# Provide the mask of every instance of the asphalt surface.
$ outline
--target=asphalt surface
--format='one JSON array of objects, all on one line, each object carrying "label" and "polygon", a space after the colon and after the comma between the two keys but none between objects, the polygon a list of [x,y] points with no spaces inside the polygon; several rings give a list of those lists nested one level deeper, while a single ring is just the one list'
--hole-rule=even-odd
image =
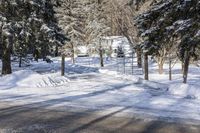
[{"label": "asphalt surface", "polygon": [[87,110],[73,111],[73,108],[69,108],[69,110],[62,111],[56,110],[45,109],[41,107],[37,107],[31,108],[24,105],[11,105],[10,103],[0,102],[0,133],[200,133],[200,124],[196,123],[195,125],[191,124],[186,124],[183,122],[168,122],[164,120],[154,120],[148,119],[150,120],[138,118],[137,115],[129,117],[117,117],[114,115],[118,113],[123,110],[114,111],[104,115],[100,114],[101,110],[95,111]]}]

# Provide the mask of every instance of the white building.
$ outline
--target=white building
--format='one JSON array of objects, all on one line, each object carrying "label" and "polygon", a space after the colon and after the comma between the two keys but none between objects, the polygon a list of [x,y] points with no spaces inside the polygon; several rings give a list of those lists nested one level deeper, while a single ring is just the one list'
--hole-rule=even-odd
[{"label": "white building", "polygon": [[122,36],[112,36],[110,37],[103,37],[102,39],[103,43],[102,44],[105,49],[109,49],[112,53],[111,55],[112,57],[116,57],[117,55],[117,50],[118,52],[120,48],[126,56],[129,56],[132,52],[132,51],[131,47],[127,38]]},{"label": "white building", "polygon": [[90,44],[87,46],[79,46],[78,49],[78,55],[82,55],[82,54],[86,55],[87,54],[91,56],[98,56],[99,46],[100,41],[99,43],[100,40],[101,40],[101,45],[105,53],[105,56],[117,57],[118,56],[118,52],[120,48],[123,51],[124,55],[129,56],[132,52],[131,46],[130,45],[126,37],[120,36],[110,36],[108,37],[103,37],[99,40],[94,41],[94,43]]}]

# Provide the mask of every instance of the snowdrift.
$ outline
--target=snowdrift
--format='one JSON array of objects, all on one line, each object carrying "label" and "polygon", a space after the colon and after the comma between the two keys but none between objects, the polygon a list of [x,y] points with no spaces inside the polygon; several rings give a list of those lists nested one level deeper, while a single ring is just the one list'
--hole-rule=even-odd
[{"label": "snowdrift", "polygon": [[1,80],[0,84],[1,88],[6,89],[16,87],[50,87],[62,85],[70,81],[69,80],[67,77],[63,77],[59,75],[61,74],[59,73],[41,74],[34,72],[30,70],[19,70],[21,71],[17,71],[10,75],[5,76],[1,78]]},{"label": "snowdrift", "polygon": [[116,77],[117,78],[121,78],[125,80],[130,80],[135,84],[140,84],[145,85],[149,87],[149,89],[153,89],[166,91],[168,90],[168,86],[165,84],[155,82],[151,81],[147,81],[139,77],[131,75],[124,75],[117,73],[119,72],[113,71],[112,71],[104,69],[100,69],[99,72],[103,74],[105,74]]},{"label": "snowdrift", "polygon": [[169,93],[173,95],[176,95],[184,98],[199,99],[200,99],[200,87],[196,85],[183,84],[179,83],[180,84],[176,84],[170,85],[169,89]]}]

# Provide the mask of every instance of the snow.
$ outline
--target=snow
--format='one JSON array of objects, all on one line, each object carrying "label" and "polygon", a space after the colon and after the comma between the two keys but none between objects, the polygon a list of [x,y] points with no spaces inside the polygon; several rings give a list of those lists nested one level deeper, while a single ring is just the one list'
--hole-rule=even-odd
[{"label": "snow", "polygon": [[[60,76],[60,58],[52,58],[53,63],[49,64],[40,60],[37,62],[31,62],[29,67],[18,68],[17,64],[13,64],[14,68],[13,74],[0,77],[0,97],[1,101],[9,102],[15,105],[23,105],[29,107],[41,107],[49,109],[64,110],[72,109],[77,110],[85,109],[94,110],[101,110],[101,114],[121,110],[116,116],[129,116],[137,114],[138,117],[150,118],[150,117],[154,118],[179,119],[185,119],[193,121],[200,120],[200,100],[199,77],[198,79],[199,72],[197,67],[193,66],[190,67],[189,84],[181,84],[181,73],[179,76],[177,69],[181,66],[176,64],[173,70],[173,81],[167,81],[168,76],[167,73],[163,75],[158,75],[155,71],[156,67],[154,63],[150,63],[150,77],[151,81],[146,81],[142,79],[142,75],[123,73],[117,71],[115,62],[112,58],[105,62],[105,68],[98,68],[98,58],[83,58],[77,58],[77,64],[71,64],[70,59],[66,59],[66,76]],[[142,71],[141,68],[135,71]],[[96,62],[96,65],[91,64]],[[92,61],[89,64],[88,61]]]},{"label": "snow", "polygon": [[5,89],[4,86],[8,88],[17,87],[31,87],[29,86],[36,87],[44,87],[57,86],[64,83],[69,82],[69,79],[66,77],[62,77],[61,78],[60,73],[47,74],[41,75],[37,73],[30,70],[20,70],[15,72],[11,75],[9,75],[2,77],[2,80],[5,82],[0,83],[0,86]]},{"label": "snow", "polygon": [[8,19],[0,14],[0,20],[4,22],[7,21],[7,20]]},{"label": "snow", "polygon": [[86,55],[88,52],[88,50],[87,46],[78,46],[77,48],[80,52],[80,54]]},{"label": "snow", "polygon": [[173,26],[177,27],[178,29],[175,31],[177,32],[181,31],[190,27],[192,23],[190,22],[193,20],[189,19],[186,19],[188,20],[177,20],[179,21],[174,22]]},{"label": "snow", "polygon": [[133,82],[131,83],[138,83],[149,86],[151,88],[158,89],[162,89],[166,91],[167,91],[167,87],[168,88],[166,85],[157,83],[156,82],[146,81],[141,78],[134,76],[122,74],[122,75],[120,74],[115,71],[104,70],[100,69],[100,71],[99,69],[100,73],[116,77],[116,78],[120,78],[125,80],[129,80]]},{"label": "snow", "polygon": [[200,36],[200,29],[195,36],[196,37]]},{"label": "snow", "polygon": [[42,25],[40,30],[46,32],[47,33],[52,31],[52,29],[51,29],[45,24]]},{"label": "snow", "polygon": [[170,86],[169,90],[170,94],[176,95],[180,96],[184,98],[185,96],[185,98],[189,98],[200,99],[200,90],[199,86],[195,85],[181,84],[174,84]]},{"label": "snow", "polygon": [[167,28],[166,26],[166,30],[172,30],[176,27],[172,26],[168,26]]},{"label": "snow", "polygon": [[157,27],[152,27],[151,29],[147,30],[140,35],[143,37],[144,37],[150,34],[158,29]]}]

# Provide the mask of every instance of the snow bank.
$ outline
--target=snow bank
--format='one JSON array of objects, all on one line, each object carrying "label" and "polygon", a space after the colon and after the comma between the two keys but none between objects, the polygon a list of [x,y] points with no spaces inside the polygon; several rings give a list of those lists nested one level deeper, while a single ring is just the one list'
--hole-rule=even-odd
[{"label": "snow bank", "polygon": [[174,85],[170,85],[169,92],[169,93],[173,95],[177,95],[185,98],[193,98],[200,99],[200,87],[195,85],[183,84],[172,84]]},{"label": "snow bank", "polygon": [[17,71],[10,75],[5,76],[1,78],[2,83],[1,81],[0,83],[1,89],[6,89],[16,87],[50,87],[62,85],[65,83],[69,82],[69,79],[66,77],[64,77],[60,76],[60,73],[56,73],[44,74],[43,75],[32,71],[30,70],[19,70],[21,71]]},{"label": "snow bank", "polygon": [[150,81],[147,81],[141,78],[136,76],[130,75],[121,74],[115,71],[111,71],[106,69],[100,69],[99,72],[103,74],[105,74],[116,77],[117,78],[122,78],[124,80],[129,80],[133,82],[135,84],[141,84],[147,86],[151,89],[153,88],[154,89],[161,89],[165,91],[169,90],[168,89],[168,86],[164,84],[159,83]]}]

